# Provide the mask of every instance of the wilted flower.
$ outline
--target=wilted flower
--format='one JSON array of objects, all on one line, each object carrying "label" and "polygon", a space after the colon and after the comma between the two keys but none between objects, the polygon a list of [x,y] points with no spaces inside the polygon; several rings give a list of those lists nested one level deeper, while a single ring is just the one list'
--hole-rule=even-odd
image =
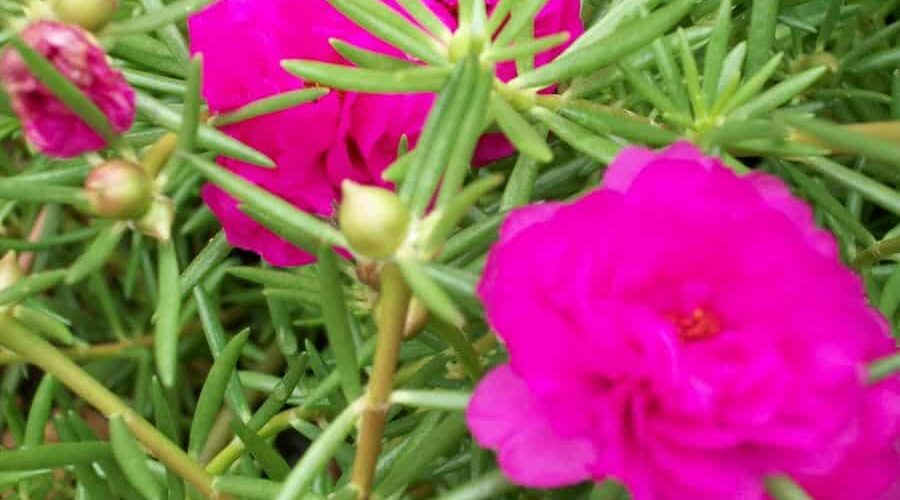
[{"label": "wilted flower", "polygon": [[861,281],[839,261],[833,238],[815,226],[809,209],[777,179],[761,173],[739,178],[715,159],[704,157],[691,145],[680,142],[660,155],[637,147],[625,150],[608,170],[602,188],[573,203],[538,204],[513,212],[503,226],[499,243],[492,249],[479,289],[491,324],[509,351],[509,363],[496,368],[476,389],[467,418],[477,442],[498,451],[501,468],[513,481],[527,486],[550,487],[613,477],[624,482],[636,499],[763,499],[765,476],[777,473],[790,474],[823,498],[848,499],[898,498],[889,486],[900,478],[900,381],[895,377],[872,386],[866,384],[866,363],[894,350],[885,320],[867,305]]},{"label": "wilted flower", "polygon": [[[27,26],[21,34],[25,43],[49,60],[59,72],[73,83],[93,101],[106,116],[114,131],[120,133],[130,129],[135,116],[135,95],[120,72],[111,67],[103,50],[89,34],[77,26],[51,21],[37,21]],[[30,71],[17,51],[9,46],[0,57],[0,80],[10,97],[14,109],[22,121],[26,137],[38,150],[50,156],[65,158],[101,149],[107,144],[105,140],[52,93]]]},{"label": "wilted flower", "polygon": [[[272,157],[279,167],[271,171],[228,159],[221,160],[228,168],[306,211],[328,217],[333,215],[342,180],[349,179],[362,184],[386,186],[381,174],[395,158],[403,135],[414,145],[434,98],[430,95],[371,95],[334,91],[318,101],[226,127],[224,131]],[[304,83],[280,68],[283,59],[307,59],[348,64],[328,43],[331,38],[344,40],[358,46],[396,57],[405,57],[399,51],[377,39],[339,13],[324,0],[281,0],[259,1],[221,0],[190,19],[191,49],[204,54],[204,95],[214,113],[226,112],[264,97],[302,87]],[[231,245],[257,252],[274,265],[297,265],[310,262],[314,258],[261,226],[239,211],[235,200],[215,186],[204,187],[203,198],[222,223]],[[537,19],[537,34],[568,30],[574,37],[582,32],[578,0],[551,0]],[[483,162],[511,152],[507,144],[494,138],[483,143],[476,154]],[[453,1],[426,0],[426,4],[450,27],[455,26]],[[501,67],[500,76],[513,77],[514,67],[510,63]],[[544,62],[562,49],[539,55],[537,62]],[[401,10],[393,1],[387,2],[390,7]]]}]

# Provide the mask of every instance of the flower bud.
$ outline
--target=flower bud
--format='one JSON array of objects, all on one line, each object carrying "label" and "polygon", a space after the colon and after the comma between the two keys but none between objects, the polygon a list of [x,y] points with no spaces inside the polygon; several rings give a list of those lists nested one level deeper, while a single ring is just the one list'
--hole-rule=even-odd
[{"label": "flower bud", "polygon": [[148,209],[153,197],[152,181],[147,173],[140,166],[124,160],[116,159],[107,162],[93,169],[86,180],[85,187],[91,209],[98,215],[102,217],[118,219],[132,219],[142,216]]},{"label": "flower bud", "polygon": [[[135,115],[135,94],[119,71],[111,67],[103,50],[90,34],[77,26],[51,21],[37,21],[28,25],[21,33],[22,40],[34,50],[48,59],[59,72],[82,91],[106,116],[113,130],[119,134],[131,128]],[[99,150],[106,146],[106,140],[71,110],[31,73],[18,51],[8,46],[0,55],[0,81],[9,95],[12,106],[22,123],[26,138],[40,151],[49,156],[64,158],[74,157],[86,152]]]},{"label": "flower bud", "polygon": [[0,290],[6,289],[14,284],[22,278],[24,273],[18,262],[15,252],[7,252],[0,261]]},{"label": "flower bud", "polygon": [[50,4],[51,8],[58,19],[67,23],[78,25],[90,31],[96,31],[106,25],[111,19],[115,13],[118,7],[118,0],[50,0]]},{"label": "flower bud", "polygon": [[406,239],[410,219],[408,211],[398,196],[391,191],[381,188],[361,185],[345,179],[342,185],[342,202],[340,206],[338,216],[340,228],[348,240],[352,249],[361,255],[376,260],[384,259],[392,255]]}]

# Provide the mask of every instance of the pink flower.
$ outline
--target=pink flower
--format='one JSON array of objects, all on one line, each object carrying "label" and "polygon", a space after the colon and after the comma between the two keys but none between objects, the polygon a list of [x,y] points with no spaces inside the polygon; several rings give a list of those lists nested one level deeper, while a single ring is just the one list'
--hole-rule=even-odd
[{"label": "pink flower", "polygon": [[[26,44],[49,60],[58,71],[78,87],[104,112],[115,132],[122,133],[131,128],[135,115],[135,95],[120,72],[110,66],[103,50],[87,32],[76,26],[50,21],[38,21],[27,26],[21,35]],[[106,146],[106,141],[44,86],[28,69],[18,52],[10,47],[0,57],[0,80],[11,98],[12,106],[22,121],[26,137],[38,150],[50,156],[66,158],[101,149]]]},{"label": "pink flower", "polygon": [[[871,387],[865,384],[866,363],[896,349],[883,318],[867,305],[861,281],[840,263],[832,237],[814,226],[811,210],[774,177],[756,173],[742,178],[684,142],[658,154],[639,148],[627,148],[608,169],[602,188],[571,204],[543,203],[510,214],[492,251],[479,290],[492,326],[505,343],[510,361],[491,372],[477,388],[467,415],[474,437],[483,446],[497,450],[501,468],[514,482],[531,487],[552,487],[611,477],[624,481],[636,499],[763,499],[763,478],[770,473],[786,473],[798,478],[824,499],[899,498],[887,488],[900,477],[900,380],[896,377]],[[860,488],[859,470],[872,481]]]},{"label": "pink flower", "polygon": [[[221,161],[226,167],[307,211],[326,217],[332,217],[342,181],[348,178],[363,184],[387,185],[380,175],[395,158],[400,139],[405,134],[414,145],[433,101],[433,95],[370,95],[334,91],[317,102],[227,127],[223,130],[272,157],[279,168],[270,171],[225,158]],[[303,87],[303,82],[283,71],[279,62],[284,59],[308,59],[347,64],[329,45],[328,38],[337,38],[365,48],[402,58],[402,53],[366,33],[323,0],[221,0],[190,19],[191,49],[204,54],[204,95],[214,113],[226,112],[263,97]],[[241,213],[235,200],[213,185],[204,187],[203,197],[222,224],[231,245],[257,252],[271,264],[283,266],[306,264],[314,259]],[[574,37],[582,31],[577,0],[552,0],[538,18],[538,34],[568,29]],[[494,138],[479,149],[481,162],[512,152],[508,145]],[[436,0],[425,1],[449,27],[455,25],[453,4]],[[559,53],[558,49],[539,56],[540,63]],[[515,73],[510,64],[502,71]],[[386,3],[399,11],[393,0]]]}]

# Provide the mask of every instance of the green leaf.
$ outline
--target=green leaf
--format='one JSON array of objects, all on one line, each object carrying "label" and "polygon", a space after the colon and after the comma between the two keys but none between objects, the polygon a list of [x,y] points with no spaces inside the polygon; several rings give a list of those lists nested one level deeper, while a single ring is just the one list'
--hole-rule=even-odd
[{"label": "green leaf", "polygon": [[778,123],[764,119],[729,119],[719,126],[714,128],[703,137],[703,143],[727,147],[731,147],[744,141],[758,139],[766,139],[785,140],[788,135],[788,128]]},{"label": "green leaf", "polygon": [[568,78],[584,74],[617,62],[624,57],[644,47],[667,32],[681,21],[699,0],[675,0],[646,17],[622,27],[601,41],[568,52],[552,62],[514,79],[511,83],[519,88],[532,87],[543,87]]},{"label": "green leaf", "polygon": [[506,46],[498,47],[492,47],[484,56],[487,61],[496,62],[515,60],[521,57],[531,57],[565,43],[570,37],[569,32],[562,32]]},{"label": "green leaf", "polygon": [[449,29],[444,23],[423,0],[398,0],[398,2],[413,18],[434,36],[443,41],[448,41],[452,35]]},{"label": "green leaf", "polygon": [[246,448],[260,464],[268,477],[276,481],[282,481],[287,477],[291,470],[291,468],[274,447],[269,444],[254,431],[249,428],[237,419],[231,419],[231,426],[237,436],[244,444]]},{"label": "green leaf", "polygon": [[711,107],[719,90],[719,85],[725,60],[728,52],[728,45],[732,26],[731,19],[732,0],[721,0],[717,19],[705,53],[703,73],[703,92],[706,105]]},{"label": "green leaf", "polygon": [[109,421],[110,440],[113,454],[128,480],[140,493],[146,500],[158,500],[163,498],[161,488],[153,476],[147,463],[148,458],[140,448],[138,444],[121,415],[113,415]]},{"label": "green leaf", "polygon": [[103,32],[102,35],[117,36],[154,31],[184,20],[192,14],[211,4],[215,0],[178,0],[160,8],[148,12],[141,16],[130,18],[126,20],[110,24]]},{"label": "green leaf", "polygon": [[332,6],[372,34],[418,59],[430,64],[437,65],[445,64],[446,58],[442,52],[439,43],[391,8],[377,0],[329,0]]},{"label": "green leaf", "polygon": [[500,496],[516,487],[498,470],[495,470],[486,474],[460,486],[440,496],[438,500],[488,500],[502,497]]},{"label": "green leaf", "polygon": [[35,331],[47,339],[62,345],[71,346],[76,342],[76,338],[68,326],[54,315],[49,314],[41,310],[23,305],[18,305],[12,311],[13,316],[21,322],[27,327]]},{"label": "green leaf", "polygon": [[534,19],[543,6],[547,4],[548,0],[522,0],[515,10],[511,11],[511,15],[509,21],[501,29],[494,41],[494,45],[502,47],[513,43],[525,29],[532,25]]},{"label": "green leaf", "polygon": [[253,119],[262,116],[275,113],[317,100],[328,94],[329,90],[324,88],[307,88],[291,91],[278,94],[252,102],[236,110],[216,116],[211,123],[217,127],[229,125]]},{"label": "green leaf", "polygon": [[551,131],[580,152],[604,164],[611,163],[621,147],[608,139],[599,136],[587,129],[545,108],[535,107],[529,112],[534,116],[547,125]]},{"label": "green leaf", "polygon": [[503,179],[501,175],[492,175],[483,178],[467,186],[443,208],[429,215],[425,226],[430,228],[425,233],[423,248],[426,254],[430,254],[440,248],[466,214],[483,196],[497,187],[502,183]]},{"label": "green leaf", "polygon": [[[470,340],[463,331],[451,325],[439,320],[432,319],[429,325],[429,329],[433,331],[448,345],[454,350],[466,374],[472,382],[477,382],[482,377],[483,371],[483,367],[479,356],[477,352],[474,348]],[[437,405],[435,409],[451,410],[454,408]],[[420,404],[427,406],[429,404],[423,401]],[[462,403],[464,408],[465,403]]]},{"label": "green leaf", "polygon": [[[153,377],[151,383],[151,398],[154,414],[155,423],[162,433],[174,443],[180,443],[180,435],[179,428],[174,415],[163,388],[157,377]],[[177,499],[184,498],[184,483],[183,479],[170,469],[167,469],[167,478],[169,494],[169,499],[173,500]]]},{"label": "green leaf", "polygon": [[194,258],[192,262],[184,269],[179,278],[179,285],[180,295],[183,297],[190,293],[193,288],[198,284],[221,262],[231,253],[232,248],[228,242],[224,231],[219,231],[208,243]]},{"label": "green leaf", "polygon": [[768,113],[775,110],[782,105],[795,98],[811,86],[829,70],[825,67],[821,66],[795,75],[783,81],[747,102],[742,106],[733,111],[733,116],[740,118],[754,117]]},{"label": "green leaf", "polygon": [[360,67],[373,70],[382,70],[387,71],[411,69],[417,67],[412,61],[391,56],[359,47],[344,41],[330,37],[329,43],[342,57]]},{"label": "green leaf", "polygon": [[686,89],[693,108],[695,117],[701,118],[707,116],[707,108],[700,82],[699,74],[691,47],[686,38],[683,31],[680,28],[677,33],[679,41],[680,54]]},{"label": "green leaf", "polygon": [[501,97],[494,95],[491,101],[491,109],[499,127],[519,151],[542,163],[552,161],[553,155],[543,136],[516,110]]},{"label": "green leaf", "polygon": [[849,73],[860,73],[876,71],[892,68],[896,68],[900,63],[900,47],[895,47],[869,55],[851,63],[846,69]]},{"label": "green leaf", "polygon": [[722,108],[722,113],[725,114],[744,104],[751,99],[756,97],[781,63],[783,57],[783,53],[778,53],[770,59],[766,65],[754,74],[743,84],[739,87],[736,91],[727,101]]},{"label": "green leaf", "polygon": [[493,67],[479,66],[479,72],[468,104],[468,108],[460,124],[458,132],[454,138],[455,142],[450,154],[435,204],[435,208],[441,208],[447,205],[458,193],[470,168],[472,157],[482,133],[487,125],[490,98],[494,80],[494,74]]},{"label": "green leaf", "polygon": [[309,214],[299,210],[290,203],[232,173],[221,166],[197,156],[186,156],[188,164],[197,169],[212,182],[236,198],[246,206],[254,210],[254,215],[263,218],[268,222],[277,221],[280,227],[270,229],[311,253],[316,253],[319,246],[324,244],[346,248],[347,244],[343,236],[336,228]]},{"label": "green leaf", "polygon": [[775,38],[775,33],[779,8],[779,0],[754,0],[751,5],[751,16],[747,39],[748,49],[746,64],[746,74],[754,74],[759,71],[770,57]]},{"label": "green leaf", "polygon": [[64,443],[37,445],[24,449],[11,450],[5,449],[0,455],[0,471],[6,472],[17,471],[26,471],[40,469],[52,469],[65,467],[78,464],[88,464],[113,457],[109,444],[97,441],[83,441],[76,443]]},{"label": "green leaf", "polygon": [[[668,93],[668,97],[675,106],[675,110],[668,113],[679,113],[690,114],[690,103],[681,72],[674,56],[674,51],[680,43],[681,35],[677,33],[669,37],[657,39],[652,44],[653,58],[659,70],[660,76]],[[623,72],[627,69],[622,66],[631,64],[630,58],[622,61],[619,65]],[[625,73],[626,78],[633,82],[634,78]],[[656,89],[656,93],[663,94],[662,89]],[[641,92],[647,94],[646,90]]]},{"label": "green leaf", "polygon": [[7,306],[21,301],[32,296],[55,287],[61,283],[67,276],[67,271],[63,270],[52,270],[32,274],[21,278],[7,288],[0,290],[0,306]]},{"label": "green leaf", "polygon": [[778,117],[790,125],[823,141],[825,147],[835,150],[860,154],[877,161],[900,168],[900,146],[896,142],[868,135],[821,120],[799,116],[794,114],[784,113]]},{"label": "green leaf", "polygon": [[193,456],[198,456],[208,438],[224,398],[227,386],[233,375],[242,350],[249,337],[249,331],[245,330],[232,338],[216,359],[206,378],[197,401],[190,429],[188,449]]},{"label": "green leaf", "polygon": [[465,421],[462,413],[452,413],[441,422],[433,431],[432,438],[397,459],[392,469],[387,476],[376,488],[376,494],[382,498],[387,498],[403,489],[417,478],[425,468],[437,458],[450,451],[467,432]]},{"label": "green leaf", "polygon": [[79,187],[52,185],[35,180],[24,180],[13,178],[2,178],[0,182],[0,199],[16,201],[42,203],[60,203],[70,205],[83,212],[89,212],[89,206],[85,190]]},{"label": "green leaf", "polygon": [[[177,25],[178,19],[171,22],[157,29],[156,33],[159,38],[169,49],[172,54],[182,63],[187,64],[190,58],[189,50],[186,42],[182,34]],[[164,9],[166,6],[162,0],[141,0],[141,3],[147,13],[152,13]]]},{"label": "green leaf", "polygon": [[828,159],[820,157],[808,157],[800,160],[825,176],[855,191],[873,203],[895,214],[900,215],[900,195],[895,190],[876,181],[856,171]]},{"label": "green leaf", "polygon": [[[220,476],[215,478],[213,484],[216,491],[231,495],[235,498],[250,500],[270,500],[279,494],[282,484],[268,480],[262,479],[239,476]],[[308,496],[299,497],[303,500],[314,500],[318,497],[311,494]]]},{"label": "green leaf", "polygon": [[683,113],[689,113],[689,107],[677,104],[668,96],[661,91],[644,73],[639,71],[626,61],[624,61],[619,64],[620,69],[628,82],[633,86],[635,91],[643,97],[653,106],[664,113],[668,116],[677,116],[682,117],[678,121],[682,123],[688,124],[692,123],[691,118]]},{"label": "green leaf", "polygon": [[338,267],[337,256],[333,248],[322,246],[318,254],[321,306],[329,342],[341,380],[341,384],[344,394],[348,401],[353,401],[361,395],[362,389],[360,381],[359,370],[356,360],[355,344],[352,337],[348,311],[342,282]]},{"label": "green leaf", "polygon": [[[501,212],[505,212],[513,208],[525,205],[531,202],[533,192],[540,166],[539,161],[533,157],[522,153],[517,159],[502,195],[499,210]],[[541,126],[539,132],[536,132],[539,138],[543,143],[543,137],[547,136],[547,126]]]},{"label": "green leaf", "polygon": [[616,135],[637,143],[657,146],[670,144],[678,140],[680,136],[672,131],[655,124],[637,115],[631,115],[626,111],[615,108],[606,108],[589,101],[572,101],[566,106],[558,110],[560,115],[588,128],[598,133]]},{"label": "green leaf", "polygon": [[350,404],[308,448],[285,481],[275,500],[300,500],[311,488],[315,479],[325,468],[331,460],[335,452],[353,429],[359,413],[358,404]]},{"label": "green leaf", "polygon": [[801,188],[805,193],[828,213],[862,245],[869,246],[876,243],[875,238],[855,216],[841,203],[831,195],[825,186],[811,179],[800,170],[793,168],[787,168],[788,174]]},{"label": "green leaf", "polygon": [[428,310],[436,316],[458,328],[462,328],[465,323],[465,318],[453,301],[441,287],[431,279],[426,270],[421,264],[411,259],[399,259],[398,263],[404,278],[412,290],[414,295],[422,301]]},{"label": "green leaf", "polygon": [[[247,427],[253,430],[259,430],[272,418],[276,415],[294,393],[301,378],[306,371],[308,357],[304,355],[299,357],[291,358],[286,361],[288,365],[288,369],[283,378],[277,381],[266,400],[262,403],[247,423]],[[339,376],[339,372],[333,372],[329,376]],[[360,358],[356,358],[358,364]],[[307,401],[312,398],[311,394]]]},{"label": "green leaf", "polygon": [[869,383],[876,383],[900,371],[900,354],[893,354],[893,355],[876,360],[869,366]]},{"label": "green leaf", "polygon": [[24,433],[23,445],[27,447],[36,446],[43,443],[46,427],[49,420],[53,404],[53,399],[58,387],[58,383],[53,376],[45,373],[31,401]]},{"label": "green leaf", "polygon": [[[204,124],[198,124],[197,141],[198,145],[220,154],[258,166],[268,168],[275,168],[275,163],[265,155],[250,147]],[[171,131],[178,132],[183,124],[180,114],[145,93],[138,91],[136,103],[138,111],[147,120]]]},{"label": "green leaf", "polygon": [[374,69],[348,67],[343,65],[304,60],[284,60],[281,65],[286,71],[307,81],[311,81],[347,91],[374,93],[419,93],[439,91],[448,77],[448,72],[445,68],[424,66],[390,71]]},{"label": "green leaf", "polygon": [[814,500],[799,485],[787,476],[783,475],[772,475],[765,478],[765,484],[767,492],[776,500]]},{"label": "green leaf", "polygon": [[[211,353],[214,359],[221,358],[227,345],[226,333],[210,296],[203,287],[198,286],[193,289],[193,295],[198,311],[205,336]],[[233,412],[243,420],[249,420],[252,414],[237,373],[232,373],[224,396]]]},{"label": "green leaf", "polygon": [[479,64],[475,58],[469,57],[457,64],[443,90],[438,97],[428,116],[416,148],[412,153],[412,161],[400,190],[401,197],[408,201],[410,212],[416,216],[421,215],[432,200],[436,188],[445,170],[469,105],[469,100],[476,87]]},{"label": "green leaf", "polygon": [[446,390],[396,390],[391,393],[390,400],[392,404],[411,406],[416,408],[445,411],[454,411],[463,412],[467,407],[471,398],[472,393]]},{"label": "green leaf", "polygon": [[725,95],[728,88],[733,88],[732,93],[736,90],[740,83],[742,74],[741,68],[743,67],[746,54],[746,42],[742,41],[733,47],[728,53],[724,60],[723,65],[717,87],[718,96],[713,100],[714,106],[713,113],[716,113],[716,105],[731,95]]},{"label": "green leaf", "polygon": [[52,63],[30,47],[18,36],[12,36],[9,42],[18,52],[33,75],[45,85],[53,95],[60,99],[68,108],[76,114],[98,134],[110,143],[116,142],[118,135],[112,127],[103,111],[72,82],[58,71]]},{"label": "green leaf", "polygon": [[155,317],[154,340],[156,366],[161,382],[165,387],[170,388],[174,387],[177,368],[177,359],[178,341],[180,332],[179,321],[181,298],[179,287],[179,266],[174,242],[170,240],[159,244],[158,265],[159,290]]},{"label": "green leaf", "polygon": [[202,107],[201,89],[202,85],[202,55],[198,54],[192,60],[189,66],[188,77],[185,90],[181,118],[181,122],[178,133],[178,148],[182,151],[188,153],[193,150],[197,137]]},{"label": "green leaf", "polygon": [[295,289],[313,292],[318,292],[319,280],[314,276],[306,273],[282,270],[243,266],[236,266],[228,269],[228,273],[238,278],[265,286],[269,288],[278,288]]},{"label": "green leaf", "polygon": [[115,249],[122,237],[126,228],[126,223],[117,222],[105,226],[90,245],[76,260],[70,267],[65,277],[65,283],[71,285],[79,282],[102,267]]},{"label": "green leaf", "polygon": [[855,44],[851,50],[841,56],[840,63],[843,67],[854,64],[864,57],[872,52],[891,40],[897,33],[900,33],[900,21],[896,21],[879,29],[869,36]]}]

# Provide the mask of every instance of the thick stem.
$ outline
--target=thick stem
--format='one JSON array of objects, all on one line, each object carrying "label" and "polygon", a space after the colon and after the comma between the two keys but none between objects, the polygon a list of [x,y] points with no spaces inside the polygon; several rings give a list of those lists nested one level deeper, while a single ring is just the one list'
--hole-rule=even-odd
[{"label": "thick stem", "polygon": [[152,453],[169,468],[189,482],[201,493],[207,497],[213,497],[212,477],[206,473],[202,467],[102,384],[92,377],[64,354],[6,314],[0,314],[0,344],[19,354],[24,359],[51,374],[64,384],[72,391],[108,417],[115,415],[121,415],[135,437]]},{"label": "thick stem", "polygon": [[364,400],[364,407],[362,411],[360,433],[353,469],[351,484],[358,493],[358,499],[367,500],[371,492],[375,470],[383,436],[383,432],[389,404],[389,399],[393,386],[395,372],[411,295],[399,269],[394,263],[388,263],[383,269],[381,275],[381,292],[377,314],[378,337],[373,370]]}]

